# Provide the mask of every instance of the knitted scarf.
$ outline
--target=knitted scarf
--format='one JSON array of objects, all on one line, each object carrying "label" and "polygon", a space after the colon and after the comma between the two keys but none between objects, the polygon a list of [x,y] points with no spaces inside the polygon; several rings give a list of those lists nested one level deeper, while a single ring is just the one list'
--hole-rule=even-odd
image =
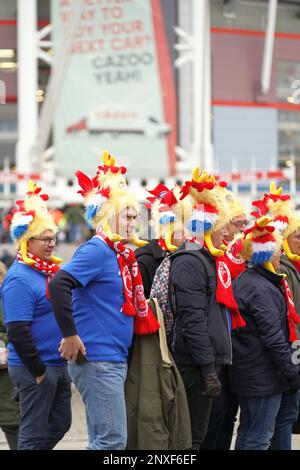
[{"label": "knitted scarf", "polygon": [[295,268],[296,268],[297,272],[300,272],[300,261],[291,261]]},{"label": "knitted scarf", "polygon": [[228,245],[226,242],[222,242],[227,246],[227,249],[225,254],[221,259],[225,262],[229,269],[231,275],[231,279],[233,280],[240,274],[245,271],[245,262],[242,258],[238,256],[238,252],[235,251],[235,245],[228,247]]},{"label": "knitted scarf", "polygon": [[162,249],[163,252],[169,253],[169,251],[166,245],[166,243],[164,239],[163,238],[159,238],[157,241],[158,246]]},{"label": "knitted scarf", "polygon": [[216,298],[217,302],[224,305],[229,311],[231,315],[232,325],[232,330],[245,326],[246,324],[239,311],[238,306],[234,297],[233,292],[230,271],[226,263],[222,257],[214,257],[216,265],[217,277],[217,281]]},{"label": "knitted scarf", "polygon": [[125,301],[122,306],[122,311],[125,315],[134,316],[134,334],[147,334],[154,333],[158,330],[160,326],[153,314],[145,298],[142,279],[138,265],[135,256],[134,251],[125,246],[121,243],[111,241],[102,230],[98,228],[96,232],[98,237],[104,240],[107,245],[113,250],[117,257],[120,273],[122,279]]},{"label": "knitted scarf", "polygon": [[300,323],[300,319],[295,309],[295,306],[293,300],[292,294],[285,278],[283,278],[282,281],[282,285],[284,289],[284,294],[287,306],[288,325],[290,334],[289,338],[290,342],[292,342],[298,339],[295,325]]},{"label": "knitted scarf", "polygon": [[[217,303],[224,305],[229,311],[231,316],[232,325],[232,329],[236,329],[245,326],[246,324],[240,313],[236,302],[233,294],[231,278],[231,274],[226,262],[224,260],[224,256],[220,257],[214,257],[215,262],[216,266],[217,279],[216,298]],[[204,247],[209,251],[205,243],[204,242]]]},{"label": "knitted scarf", "polygon": [[[45,275],[46,275],[46,296],[48,300],[50,297],[49,295],[48,284],[51,279],[59,270],[59,266],[54,263],[53,263],[43,260],[36,256],[28,252],[27,256],[35,261],[35,262],[36,263],[29,266]],[[20,251],[18,251],[17,255],[17,259],[25,264],[22,255]]]}]

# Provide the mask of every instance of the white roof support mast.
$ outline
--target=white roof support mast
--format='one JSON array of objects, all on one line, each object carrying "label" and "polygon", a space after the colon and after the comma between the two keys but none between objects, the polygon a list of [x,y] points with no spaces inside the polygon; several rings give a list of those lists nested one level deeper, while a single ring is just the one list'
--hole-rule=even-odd
[{"label": "white roof support mast", "polygon": [[261,93],[265,96],[269,91],[270,87],[272,67],[274,47],[274,42],[276,26],[277,4],[277,0],[269,0],[268,11],[268,17],[264,48],[262,69],[261,82]]},{"label": "white roof support mast", "polygon": [[28,173],[32,171],[30,156],[31,150],[36,138],[38,118],[38,104],[36,100],[36,94],[38,82],[38,69],[37,64],[36,41],[37,17],[37,4],[36,0],[18,0],[17,31],[18,63],[18,142],[16,148],[16,161],[17,171],[23,173]]},{"label": "white roof support mast", "polygon": [[[45,39],[52,31],[52,25],[48,25],[41,30],[37,31],[37,0],[18,0],[18,20],[17,24],[18,40],[18,138],[16,149],[16,161],[17,171],[23,173],[40,172],[42,168],[42,163],[54,117],[55,106],[59,98],[66,74],[70,58],[70,52],[72,44],[80,19],[84,5],[84,0],[73,0],[73,14],[72,19],[65,29],[58,55],[54,60],[43,48],[53,47],[53,42]],[[38,59],[44,60],[48,65],[53,66],[45,95],[45,100],[38,116],[38,104],[36,98],[36,94],[38,87]],[[19,183],[18,193],[24,193],[24,183]]]},{"label": "white roof support mast", "polygon": [[178,170],[188,174],[195,165],[199,165],[210,171],[214,170],[211,136],[211,63],[210,18],[210,4],[209,0],[192,0],[193,16],[193,37],[177,26],[175,30],[181,42],[174,47],[179,51],[183,53],[175,62],[176,67],[182,67],[187,61],[192,61],[193,65],[193,76],[192,81],[193,85],[192,94],[194,98],[192,140],[191,153],[177,146],[177,154],[181,157],[183,161],[177,164]]}]

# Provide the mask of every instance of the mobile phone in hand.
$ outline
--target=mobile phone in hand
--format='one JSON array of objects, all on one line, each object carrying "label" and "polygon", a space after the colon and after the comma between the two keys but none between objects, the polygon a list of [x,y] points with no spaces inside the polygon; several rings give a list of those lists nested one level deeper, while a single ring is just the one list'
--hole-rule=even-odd
[{"label": "mobile phone in hand", "polygon": [[77,357],[75,361],[76,364],[79,365],[83,364],[88,362],[88,360],[84,354],[80,351],[78,351]]}]

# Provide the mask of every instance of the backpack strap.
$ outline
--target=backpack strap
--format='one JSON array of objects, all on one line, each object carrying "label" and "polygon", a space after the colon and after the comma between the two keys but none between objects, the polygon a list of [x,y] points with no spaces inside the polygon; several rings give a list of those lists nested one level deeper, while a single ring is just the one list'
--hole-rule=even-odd
[{"label": "backpack strap", "polygon": [[[209,262],[206,258],[204,254],[200,252],[198,245],[194,244],[194,249],[190,249],[192,244],[189,244],[189,250],[185,249],[179,249],[169,257],[172,265],[173,259],[184,254],[196,257],[202,264],[204,268],[206,275],[207,281],[208,297],[212,296],[216,289],[216,273],[215,269]],[[169,299],[172,310],[174,317],[178,316],[177,315],[176,297],[175,290],[173,285],[169,278],[168,291]]]},{"label": "backpack strap", "polygon": [[150,298],[148,302],[152,311],[156,317],[160,325],[160,327],[158,331],[159,335],[159,340],[160,348],[163,364],[168,367],[170,367],[173,363],[171,359],[170,359],[168,347],[167,345],[165,329],[163,315],[160,308],[159,304],[156,298]]},{"label": "backpack strap", "polygon": [[[209,296],[213,294],[215,290],[216,286],[216,273],[215,269],[209,262],[204,254],[199,251],[199,249],[198,245],[194,244],[196,248],[187,250],[188,249],[182,249],[178,250],[173,254],[170,256],[171,264],[174,259],[174,258],[184,254],[186,255],[190,255],[195,257],[201,262],[204,267],[208,281],[207,284]],[[193,245],[191,242],[189,245]]]}]

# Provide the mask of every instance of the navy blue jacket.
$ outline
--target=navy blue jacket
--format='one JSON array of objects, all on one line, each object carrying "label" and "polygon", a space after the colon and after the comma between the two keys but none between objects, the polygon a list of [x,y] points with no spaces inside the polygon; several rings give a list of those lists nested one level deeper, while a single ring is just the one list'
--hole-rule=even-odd
[{"label": "navy blue jacket", "polygon": [[215,260],[205,249],[185,250],[185,244],[170,258],[173,258],[171,266],[169,291],[173,306],[174,316],[173,339],[170,348],[175,361],[179,364],[206,366],[212,367],[216,364],[231,364],[232,353],[230,329],[227,314],[224,306],[217,303],[215,294],[217,282]]},{"label": "navy blue jacket", "polygon": [[232,335],[233,353],[233,363],[230,371],[231,387],[234,393],[244,396],[261,396],[280,393],[288,389],[287,379],[291,378],[298,373],[298,367],[292,363],[292,351],[289,341],[289,334],[287,320],[287,308],[283,290],[281,286],[281,276],[270,272],[261,266],[254,267],[250,264],[247,269],[234,280],[233,285],[234,293],[240,312],[246,323],[246,327],[233,331]]}]

